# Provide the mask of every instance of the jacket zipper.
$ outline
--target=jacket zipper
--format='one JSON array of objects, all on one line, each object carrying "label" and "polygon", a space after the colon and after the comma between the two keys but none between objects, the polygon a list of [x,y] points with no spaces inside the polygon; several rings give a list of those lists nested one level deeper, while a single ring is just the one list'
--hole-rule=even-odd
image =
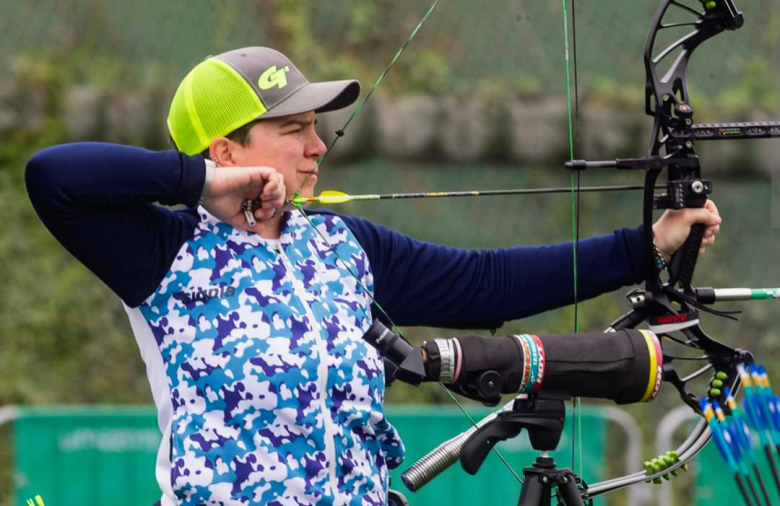
[{"label": "jacket zipper", "polygon": [[285,254],[280,239],[277,243],[277,248],[281,258],[287,269],[298,297],[305,309],[312,326],[317,335],[317,346],[320,359],[318,366],[318,384],[321,394],[321,410],[323,414],[325,434],[325,452],[329,467],[328,471],[329,481],[333,491],[334,501],[339,504],[345,501],[340,501],[338,484],[336,477],[336,466],[335,441],[332,416],[327,404],[328,392],[327,388],[328,372],[326,343],[322,336],[321,328],[304,296],[306,292],[303,286],[294,274],[293,266]]}]

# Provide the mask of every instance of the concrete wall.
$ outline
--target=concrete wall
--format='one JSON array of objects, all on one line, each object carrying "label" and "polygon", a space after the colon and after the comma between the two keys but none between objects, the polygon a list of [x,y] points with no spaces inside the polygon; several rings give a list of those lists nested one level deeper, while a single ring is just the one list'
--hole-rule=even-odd
[{"label": "concrete wall", "polygon": [[[402,160],[442,160],[456,162],[475,162],[489,159],[527,165],[554,163],[569,158],[566,100],[564,96],[542,96],[537,99],[508,98],[502,101],[468,100],[456,97],[415,94],[391,99],[375,95],[338,141],[329,158],[341,159],[377,156]],[[43,129],[46,116],[59,116],[67,139],[71,141],[89,140],[134,144],[156,149],[169,148],[165,119],[172,90],[152,90],[132,89],[108,93],[92,87],[74,86],[63,92],[14,82],[0,82],[0,135],[8,136],[14,129],[34,133]],[[612,106],[601,101],[585,99],[580,102],[580,136],[577,157],[590,159],[641,156],[646,150],[651,122],[640,107]],[[698,143],[698,148],[708,173],[725,171],[771,173],[771,156],[764,156],[771,140]],[[352,109],[320,115],[318,129],[327,144],[331,143],[337,130],[343,128],[352,110]],[[727,119],[715,111],[707,111],[708,118]]]}]

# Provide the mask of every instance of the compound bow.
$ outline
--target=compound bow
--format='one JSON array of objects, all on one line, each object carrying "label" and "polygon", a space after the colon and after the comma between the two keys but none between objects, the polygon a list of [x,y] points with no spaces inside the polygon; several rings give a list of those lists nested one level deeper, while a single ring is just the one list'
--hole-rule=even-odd
[{"label": "compound bow", "polygon": [[[644,171],[643,219],[646,253],[646,281],[644,289],[634,289],[628,297],[633,309],[609,325],[607,332],[636,327],[647,320],[652,330],[671,341],[703,352],[709,364],[682,378],[675,367],[675,357],[665,352],[663,378],[678,390],[684,402],[701,416],[700,398],[689,390],[688,384],[711,370],[721,373],[717,377],[735,393],[740,387],[739,365],[753,362],[749,352],[732,348],[710,337],[699,323],[699,310],[722,316],[729,315],[705,306],[723,300],[745,300],[761,298],[780,298],[780,290],[759,294],[736,290],[697,289],[691,284],[704,231],[704,225],[694,225],[686,243],[673,257],[664,280],[654,252],[652,227],[654,210],[703,207],[713,187],[712,182],[702,177],[700,160],[694,148],[694,141],[705,141],[780,137],[780,122],[697,124],[693,122],[694,111],[690,103],[687,72],[692,54],[702,43],[724,32],[739,29],[744,24],[744,17],[731,0],[690,0],[697,8],[684,4],[685,0],[664,0],[654,16],[644,51],[646,74],[645,112],[654,119],[647,155],[642,157],[601,161],[570,160],[565,166],[572,171],[601,168],[609,168]],[[660,471],[646,470],[582,487],[581,496],[587,499],[634,484],[657,479],[684,466],[703,449],[712,436],[706,420],[702,419],[674,454],[676,458]],[[452,450],[466,441],[462,434],[436,449],[409,470],[418,488],[453,463]],[[362,102],[329,147],[328,152],[361,109],[370,95],[438,4],[436,0]],[[657,36],[665,30],[690,26],[688,33],[667,47],[656,49]],[[665,18],[673,10],[692,16],[693,20],[681,23],[665,23]],[[659,178],[664,171],[667,177],[661,193],[657,193]],[[668,70],[661,76],[661,67],[669,62]],[[679,332],[685,339],[673,337],[671,332]],[[296,207],[306,216],[298,201],[294,200]],[[580,194],[573,184],[571,192]]]},{"label": "compound bow", "polygon": [[[699,311],[704,310],[722,316],[726,314],[709,309],[704,305],[728,298],[729,291],[693,288],[692,280],[704,231],[704,225],[694,225],[685,244],[674,256],[668,270],[668,280],[663,280],[654,254],[652,228],[654,210],[702,207],[712,191],[712,182],[702,177],[700,160],[694,148],[694,141],[768,138],[780,136],[780,122],[695,124],[689,96],[687,72],[691,56],[699,45],[717,35],[743,27],[744,17],[731,0],[709,0],[702,2],[702,12],[676,0],[664,0],[655,15],[645,47],[644,58],[646,73],[645,113],[654,118],[648,153],[646,157],[595,162],[578,160],[566,163],[568,169],[612,168],[645,171],[645,189],[643,203],[643,218],[646,252],[646,281],[644,290],[635,290],[629,293],[632,310],[614,322],[606,331],[632,328],[647,320],[651,330],[688,347],[702,351],[710,364],[682,378],[674,366],[674,357],[664,354],[664,381],[673,385],[679,392],[684,402],[701,415],[700,398],[688,389],[688,383],[713,369],[725,374],[725,382],[736,392],[740,384],[738,365],[753,362],[750,353],[727,346],[709,336],[699,323]],[[676,452],[677,461],[665,469],[654,473],[645,471],[590,485],[583,493],[583,497],[592,497],[630,485],[654,479],[685,465],[703,449],[712,436],[707,423],[703,418]],[[691,26],[688,33],[667,47],[656,50],[657,37],[663,30]],[[692,22],[664,23],[670,9],[678,9],[696,18]],[[665,170],[667,178],[665,193],[654,191],[659,177]],[[669,59],[673,59],[665,74],[660,75],[660,69]],[[679,332],[685,337],[684,341],[673,338],[670,332]]]}]

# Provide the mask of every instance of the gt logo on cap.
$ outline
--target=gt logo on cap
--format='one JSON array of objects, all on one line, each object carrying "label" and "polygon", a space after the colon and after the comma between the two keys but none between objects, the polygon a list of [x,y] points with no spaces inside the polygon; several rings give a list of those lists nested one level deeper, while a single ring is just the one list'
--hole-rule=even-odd
[{"label": "gt logo on cap", "polygon": [[261,90],[268,90],[276,86],[281,89],[287,86],[286,72],[289,72],[289,66],[285,66],[283,69],[279,69],[274,65],[265,70],[259,78],[258,85]]}]

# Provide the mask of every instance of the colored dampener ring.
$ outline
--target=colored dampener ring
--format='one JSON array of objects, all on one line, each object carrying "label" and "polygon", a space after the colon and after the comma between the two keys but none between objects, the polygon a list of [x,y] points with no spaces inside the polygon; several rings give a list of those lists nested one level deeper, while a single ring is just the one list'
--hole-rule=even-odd
[{"label": "colored dampener ring", "polygon": [[648,402],[654,399],[658,394],[661,388],[662,380],[663,355],[659,340],[655,333],[648,330],[638,330],[644,336],[648,349],[650,360],[649,377],[646,391],[640,402]]}]

